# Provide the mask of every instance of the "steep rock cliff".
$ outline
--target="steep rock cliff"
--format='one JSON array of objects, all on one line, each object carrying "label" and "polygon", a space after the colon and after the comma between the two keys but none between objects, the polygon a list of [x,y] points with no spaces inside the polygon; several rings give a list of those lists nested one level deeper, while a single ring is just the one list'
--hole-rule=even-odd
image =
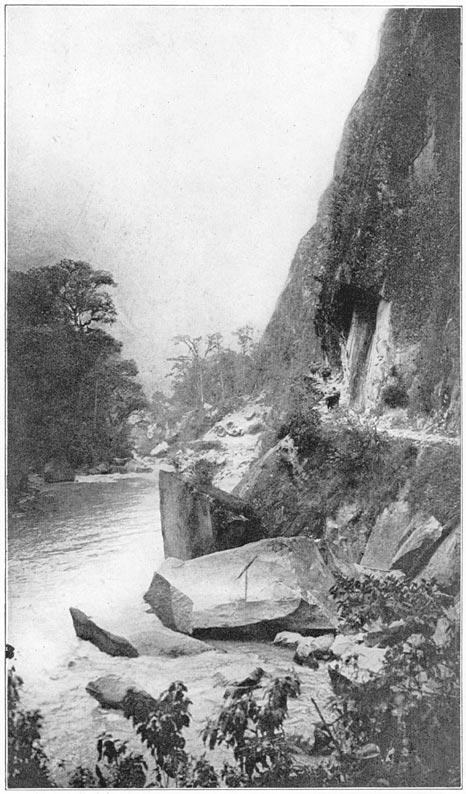
[{"label": "steep rock cliff", "polygon": [[236,489],[237,494],[251,503],[271,536],[309,535],[318,539],[329,566],[362,564],[380,571],[398,567],[413,578],[431,570],[452,593],[458,590],[461,461],[458,437],[460,407],[459,148],[460,12],[456,9],[412,9],[389,10],[383,25],[378,61],[346,123],[331,183],[320,202],[316,223],[300,242],[287,281],[261,343],[262,384],[271,392],[275,425],[262,455]]},{"label": "steep rock cliff", "polygon": [[325,360],[342,375],[342,401],[354,409],[363,410],[399,405],[412,415],[435,414],[448,429],[456,431],[459,419],[459,313],[460,309],[459,246],[460,14],[458,9],[411,9],[389,10],[382,29],[379,57],[364,91],[348,118],[335,165],[333,181],[321,200],[316,223],[300,242],[285,287],[261,343],[263,381],[280,390],[307,372],[312,361]]}]

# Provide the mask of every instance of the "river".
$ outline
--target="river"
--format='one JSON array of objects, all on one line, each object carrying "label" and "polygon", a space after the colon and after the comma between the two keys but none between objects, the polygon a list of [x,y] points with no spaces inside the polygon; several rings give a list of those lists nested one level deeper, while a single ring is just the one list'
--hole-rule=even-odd
[{"label": "river", "polygon": [[[81,609],[99,624],[122,636],[129,629],[150,627],[153,617],[147,613],[142,597],[163,554],[156,472],[151,475],[88,477],[78,482],[52,485],[45,488],[35,509],[10,521],[8,543],[8,592],[7,641],[15,647],[15,668],[24,680],[22,701],[25,708],[39,708],[43,716],[43,742],[59,784],[65,785],[67,772],[77,764],[94,765],[96,737],[105,730],[121,738],[134,737],[131,729],[120,713],[102,709],[85,691],[86,683],[102,675],[114,674],[129,678],[156,696],[173,680],[185,680],[192,700],[193,725],[188,746],[195,752],[201,752],[199,730],[204,720],[219,708],[226,683],[244,676],[259,663],[268,673],[288,671],[292,666],[292,652],[264,643],[216,643],[218,649],[193,657],[170,658],[142,656],[135,659],[113,658],[101,653],[91,644],[76,638],[69,612],[71,606]],[[313,671],[296,667],[303,683],[303,697],[292,704],[289,723],[293,730],[308,734],[316,717],[308,695],[314,695],[323,704],[330,693],[325,670]],[[61,760],[67,762],[64,769],[58,766]]]}]

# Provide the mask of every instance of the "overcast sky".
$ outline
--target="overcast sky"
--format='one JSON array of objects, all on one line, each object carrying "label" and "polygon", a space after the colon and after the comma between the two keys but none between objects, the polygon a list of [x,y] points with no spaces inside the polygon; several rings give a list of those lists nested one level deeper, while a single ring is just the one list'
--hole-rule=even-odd
[{"label": "overcast sky", "polygon": [[319,197],[330,180],[345,118],[364,86],[377,55],[378,33],[386,9],[378,7],[133,7],[11,6],[7,7],[7,127],[9,266],[23,269],[76,257],[113,273],[119,285],[115,295],[120,321],[116,332],[125,342],[125,355],[135,357],[146,383],[166,372],[165,357],[172,352],[170,339],[176,334],[221,331],[229,342],[231,331],[249,321],[262,331],[273,310],[299,239],[313,223]]}]

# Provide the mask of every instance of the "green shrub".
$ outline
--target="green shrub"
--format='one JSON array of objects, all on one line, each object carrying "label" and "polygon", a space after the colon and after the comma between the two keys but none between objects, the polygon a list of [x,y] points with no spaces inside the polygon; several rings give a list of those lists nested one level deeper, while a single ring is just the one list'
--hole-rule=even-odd
[{"label": "green shrub", "polygon": [[252,434],[256,434],[260,432],[265,429],[265,426],[263,422],[259,421],[254,423],[248,428],[248,433]]},{"label": "green shrub", "polygon": [[192,446],[196,448],[196,450],[205,452],[213,450],[218,451],[222,451],[224,448],[220,440],[201,440],[192,444]]},{"label": "green shrub", "polygon": [[277,430],[276,436],[279,441],[289,435],[292,439],[301,455],[304,456],[310,455],[322,439],[320,431],[321,427],[321,421],[320,416],[315,409],[297,408],[291,410],[285,419],[279,426]]},{"label": "green shrub", "polygon": [[[459,626],[446,607],[446,596],[434,585],[423,582],[418,585],[403,583],[392,577],[379,581],[369,577],[353,580],[339,577],[334,594],[338,599],[340,613],[345,625],[360,628],[364,620],[397,621],[402,628],[397,641],[387,649],[382,671],[360,684],[338,673],[332,675],[336,695],[331,704],[333,715],[332,725],[326,724],[327,735],[333,750],[332,757],[313,772],[320,785],[417,787],[458,786],[460,782],[460,635]],[[378,643],[386,647],[389,643],[382,640]]]},{"label": "green shrub", "polygon": [[404,387],[398,384],[390,384],[381,389],[381,399],[389,408],[398,408],[396,407],[406,408],[409,402],[408,396]]},{"label": "green shrub", "polygon": [[381,621],[384,625],[400,619],[413,621],[413,629],[434,632],[437,620],[443,615],[445,609],[451,602],[451,597],[442,592],[434,582],[411,582],[396,574],[388,574],[382,578],[376,575],[363,575],[354,580],[336,572],[335,576],[336,582],[330,591],[337,604],[339,617],[344,630],[360,631],[366,623]]},{"label": "green shrub", "polygon": [[286,786],[292,786],[302,773],[293,757],[294,749],[284,732],[283,724],[287,715],[288,698],[300,695],[300,682],[294,674],[274,679],[266,690],[263,702],[259,703],[254,693],[254,677],[259,678],[263,672],[259,667],[251,676],[249,686],[247,682],[225,693],[226,702],[218,717],[208,722],[203,734],[203,739],[210,749],[223,745],[232,749],[237,768],[228,765],[224,770],[222,776],[228,786]]},{"label": "green shrub", "polygon": [[445,524],[450,521],[459,522],[461,513],[461,459],[460,448],[452,444],[431,446],[423,449],[418,459],[417,464],[412,473],[410,490],[408,496],[409,505],[414,509],[422,510],[433,515],[440,523]]},{"label": "green shrub", "polygon": [[193,469],[192,484],[201,488],[209,488],[212,484],[213,477],[217,468],[215,464],[205,458],[201,458],[195,462]]},{"label": "green shrub", "polygon": [[8,670],[7,691],[8,731],[8,771],[7,776],[9,788],[44,788],[53,787],[49,770],[48,759],[41,746],[40,737],[42,718],[39,711],[23,711],[20,707],[20,692],[23,682],[13,667]]}]

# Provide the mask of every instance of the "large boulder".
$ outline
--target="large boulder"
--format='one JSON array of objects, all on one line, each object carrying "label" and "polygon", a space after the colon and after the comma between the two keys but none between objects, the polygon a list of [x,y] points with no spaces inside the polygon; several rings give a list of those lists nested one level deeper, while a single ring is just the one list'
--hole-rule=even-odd
[{"label": "large boulder", "polygon": [[165,557],[172,557],[183,560],[187,560],[229,548],[239,546],[262,537],[255,514],[250,505],[239,498],[212,486],[195,484],[184,479],[177,473],[161,470],[159,476],[160,512]]},{"label": "large boulder", "polygon": [[80,610],[75,608],[70,608],[70,611],[77,636],[82,639],[87,640],[96,646],[99,650],[112,656],[135,657],[139,655],[137,650],[129,641],[122,637],[113,634],[98,626]]},{"label": "large boulder", "polygon": [[53,483],[74,481],[75,477],[75,472],[66,461],[62,461],[52,460],[45,464],[43,473],[44,479],[46,483]]},{"label": "large boulder", "polygon": [[168,471],[160,470],[159,477],[160,512],[165,557],[173,557],[183,560],[188,560],[213,551],[215,544],[210,511],[210,505],[208,497],[200,492],[176,473]]},{"label": "large boulder", "polygon": [[144,597],[158,617],[171,628],[183,631],[203,630],[221,636],[236,630],[249,631],[254,635],[258,627],[267,626],[270,631],[286,630],[304,632],[310,629],[324,630],[336,627],[335,604],[328,593],[335,580],[326,566],[314,541],[305,537],[266,539],[234,549],[215,553],[191,560],[166,559],[155,575],[148,591]]},{"label": "large boulder", "polygon": [[440,586],[452,592],[456,592],[459,588],[461,569],[461,527],[457,526],[455,530],[448,535],[442,542],[435,551],[427,564],[416,578],[416,582],[425,579],[435,579]]}]

